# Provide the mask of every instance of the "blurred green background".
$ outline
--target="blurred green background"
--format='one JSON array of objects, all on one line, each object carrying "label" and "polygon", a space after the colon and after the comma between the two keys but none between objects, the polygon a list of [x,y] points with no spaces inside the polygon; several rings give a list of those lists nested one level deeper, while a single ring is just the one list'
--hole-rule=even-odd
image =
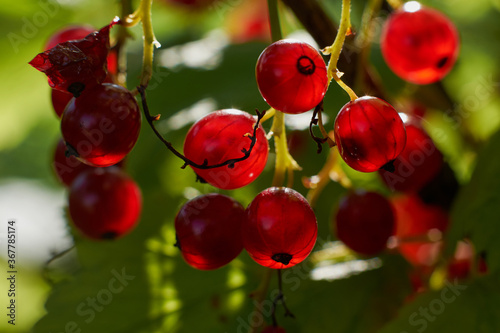
[{"label": "blurred green background", "polygon": [[[127,159],[127,170],[142,188],[144,204],[140,225],[130,235],[113,242],[93,242],[84,239],[69,227],[65,217],[66,191],[55,179],[51,166],[55,145],[59,137],[59,122],[52,109],[46,77],[28,65],[53,32],[69,24],[87,23],[100,28],[121,12],[119,1],[77,0],[34,0],[12,1],[0,0],[0,62],[2,107],[0,113],[0,234],[2,245],[0,256],[0,332],[7,332],[107,332],[248,332],[248,323],[260,319],[254,315],[254,305],[247,295],[258,286],[263,270],[243,253],[225,268],[209,272],[196,271],[185,264],[174,246],[173,218],[182,203],[196,195],[216,191],[211,186],[196,183],[192,171],[180,169],[182,163],[171,156],[145,124],[135,148]],[[463,187],[452,212],[453,224],[449,236],[450,252],[458,239],[466,235],[472,238],[477,249],[487,253],[490,272],[487,276],[470,281],[462,296],[426,327],[426,332],[500,332],[500,296],[498,274],[500,266],[500,192],[500,157],[498,153],[500,116],[499,82],[500,26],[500,0],[429,0],[422,3],[441,9],[457,24],[462,40],[461,55],[454,69],[444,81],[444,86],[453,100],[454,122],[442,114],[450,110],[429,109],[426,117],[428,129],[445,156]],[[250,112],[268,107],[259,95],[254,76],[255,61],[268,42],[264,40],[238,40],[237,33],[245,13],[237,10],[250,0],[221,0],[203,12],[191,12],[154,0],[153,21],[156,35],[162,46],[156,53],[154,73],[148,93],[151,112],[163,114],[157,127],[179,148],[191,123],[207,112],[223,108],[237,108]],[[364,268],[358,274],[352,265],[340,279],[310,278],[315,265],[307,262],[286,272],[284,283],[288,303],[297,319],[282,318],[282,309],[278,308],[279,321],[290,332],[418,332],[407,319],[422,306],[427,306],[440,295],[439,290],[427,293],[412,303],[402,303],[410,289],[407,264],[398,255],[384,255],[381,261],[359,260]],[[8,219],[16,219],[18,240],[17,265],[17,315],[15,327],[8,325],[5,315],[8,302],[5,243]],[[316,207],[319,226],[318,250],[331,247],[330,220],[338,199],[346,191],[339,185],[331,182],[325,189]],[[328,154],[316,155],[314,142],[307,140],[295,157],[304,169],[295,176],[295,189],[306,194],[300,178],[317,174]],[[389,96],[393,98],[413,90],[387,70],[375,41],[371,61],[379,71]],[[128,45],[128,88],[137,85],[142,57],[140,26],[130,29],[134,38]],[[262,176],[249,186],[228,193],[246,206],[256,194],[272,184],[273,154]],[[328,129],[347,97],[337,86],[331,85],[325,101]],[[377,177],[346,170],[356,186],[384,191]],[[292,13],[283,8],[284,33],[305,36]],[[332,19],[338,19],[341,4],[339,0],[321,0]],[[358,26],[365,1],[353,0],[353,27]],[[310,119],[297,117],[289,122],[289,130],[305,130]],[[68,248],[74,241],[76,248],[45,267],[45,263],[52,255]],[[122,282],[123,289],[111,294],[109,284],[112,278]],[[277,291],[274,278],[270,290]]]}]

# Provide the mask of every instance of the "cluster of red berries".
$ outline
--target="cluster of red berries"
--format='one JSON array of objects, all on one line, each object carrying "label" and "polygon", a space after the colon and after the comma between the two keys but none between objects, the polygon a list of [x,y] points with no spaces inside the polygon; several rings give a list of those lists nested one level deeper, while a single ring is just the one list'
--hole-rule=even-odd
[{"label": "cluster of red berries", "polygon": [[138,221],[142,204],[140,191],[137,185],[122,169],[122,160],[130,152],[138,138],[141,121],[140,110],[134,97],[127,89],[112,83],[117,67],[115,54],[110,52],[109,32],[113,23],[97,31],[87,26],[72,26],[61,30],[53,35],[45,45],[45,51],[36,56],[29,64],[47,74],[52,91],[52,101],[54,110],[61,119],[62,139],[58,142],[55,150],[53,166],[57,177],[64,185],[69,187],[69,212],[74,225],[85,235],[94,239],[113,239],[130,231]]},{"label": "cluster of red berries", "polygon": [[316,242],[317,234],[317,223],[314,213],[305,198],[296,191],[290,188],[271,187],[263,191],[256,196],[246,209],[239,203],[230,197],[215,193],[199,196],[189,201],[182,206],[175,219],[175,224],[177,244],[186,262],[197,269],[209,270],[224,266],[234,259],[245,248],[249,255],[258,263],[263,266],[276,269],[291,267],[303,261],[312,250]]}]

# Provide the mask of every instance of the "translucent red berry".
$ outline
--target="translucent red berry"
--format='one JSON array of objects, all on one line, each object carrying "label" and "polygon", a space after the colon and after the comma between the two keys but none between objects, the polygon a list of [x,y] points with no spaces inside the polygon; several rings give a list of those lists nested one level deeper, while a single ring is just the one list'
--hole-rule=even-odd
[{"label": "translucent red berry", "polygon": [[334,127],[334,134],[336,143],[340,154],[346,163],[354,169],[363,172],[372,172],[382,168],[392,170],[392,162],[404,149],[406,142],[406,137],[405,128],[402,120],[395,109],[388,103],[378,98],[369,96],[365,96],[346,103],[336,117]]},{"label": "translucent red berry", "polygon": [[[188,131],[184,144],[184,153],[187,158],[201,165],[206,160],[209,165],[213,165],[244,156],[243,150],[249,151],[251,143],[251,136],[257,119],[245,112],[233,109],[226,109],[213,112],[197,121]],[[211,169],[203,169],[192,167],[198,176],[215,187],[223,189],[233,189],[242,187],[249,184],[257,178],[265,167],[268,156],[268,143],[263,128],[259,125],[256,134],[256,142],[248,158],[234,164],[234,167],[224,166]]]},{"label": "translucent red berry", "polygon": [[327,72],[325,63],[319,52],[310,45],[306,43],[290,39],[285,39],[276,42],[267,47],[261,54],[257,62],[256,69],[256,77],[258,86],[261,94],[268,104],[277,110],[287,113],[296,114],[305,112],[314,108],[322,101],[328,86]]},{"label": "translucent red berry", "polygon": [[437,206],[426,205],[415,195],[407,195],[397,197],[390,199],[395,210],[396,220],[395,234],[399,241],[398,249],[403,256],[411,263],[417,266],[430,266],[436,263],[442,247],[441,237],[443,232],[447,229],[449,221],[448,215],[444,210]]},{"label": "translucent red berry", "polygon": [[444,15],[436,10],[425,7],[415,1],[409,1],[401,9],[395,12],[389,17],[383,29],[381,37],[381,49],[385,60],[390,68],[403,79],[416,84],[427,84],[435,82],[443,78],[452,68],[457,58],[459,50],[459,38],[457,30],[452,22]]},{"label": "translucent red berry", "polygon": [[85,171],[95,168],[85,164],[80,161],[74,156],[66,156],[66,152],[67,148],[63,140],[61,138],[57,144],[54,154],[54,159],[53,168],[55,172],[56,176],[60,182],[69,187],[73,181],[77,176]]},{"label": "translucent red berry", "polygon": [[443,163],[443,156],[422,126],[419,120],[412,116],[404,114],[400,114],[401,118],[404,120],[407,138],[405,147],[401,154],[393,161],[394,172],[389,172],[380,168],[379,173],[382,179],[390,189],[405,192],[417,192],[432,180],[439,172]]},{"label": "translucent red berry", "polygon": [[107,73],[106,65],[108,53],[110,49],[109,36],[109,29],[117,22],[114,22],[88,35],[82,39],[63,42],[44,52],[38,55],[28,63],[48,76],[50,86],[56,89],[69,92],[78,97],[84,89],[100,84],[106,79]]},{"label": "translucent red berry", "polygon": [[44,50],[48,50],[56,46],[57,44],[69,41],[83,39],[88,35],[96,31],[93,27],[82,25],[73,25],[62,28],[49,37],[44,47]]},{"label": "translucent red berry", "polygon": [[389,237],[393,234],[395,222],[393,209],[389,201],[383,196],[374,192],[357,191],[350,193],[340,200],[334,221],[334,229],[338,238],[351,249],[359,253],[366,255],[375,255],[382,251],[386,248]]},{"label": "translucent red berry", "polygon": [[317,238],[317,224],[315,214],[306,200],[301,194],[291,188],[273,187],[265,190],[257,195],[247,208],[247,217],[242,227],[244,247],[252,258],[259,264],[270,268],[279,269],[291,267],[303,261],[313,249]]},{"label": "translucent red berry", "polygon": [[51,89],[51,99],[54,111],[59,118],[61,117],[67,105],[71,100],[73,97],[73,95],[67,92],[55,89]]},{"label": "translucent red berry", "polygon": [[95,239],[112,239],[117,238],[131,231],[138,222],[142,204],[141,192],[136,183],[119,168],[114,167],[110,168],[97,168],[83,172],[73,182],[69,191],[69,212],[72,220],[77,229],[87,237]]},{"label": "translucent red berry", "polygon": [[227,264],[240,254],[243,248],[243,244],[241,236],[241,225],[245,219],[245,211],[242,205],[233,199],[224,195],[213,193],[192,198],[182,206],[175,219],[175,227],[178,246],[185,261],[194,268],[205,270],[217,269]]},{"label": "translucent red berry", "polygon": [[64,112],[61,122],[61,132],[70,153],[76,155],[80,160],[89,165],[102,167],[114,165],[125,157],[131,150],[137,141],[141,124],[141,114],[135,98],[127,89],[115,84],[103,84],[85,90],[80,97],[72,99]]},{"label": "translucent red berry", "polygon": [[263,333],[286,333],[285,329],[281,327],[277,326],[267,326],[260,332]]}]

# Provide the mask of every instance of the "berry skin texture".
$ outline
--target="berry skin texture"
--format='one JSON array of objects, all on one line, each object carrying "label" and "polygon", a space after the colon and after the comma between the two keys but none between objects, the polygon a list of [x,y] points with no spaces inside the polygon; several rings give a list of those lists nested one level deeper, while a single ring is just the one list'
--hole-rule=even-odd
[{"label": "berry skin texture", "polygon": [[61,118],[64,111],[67,105],[71,100],[73,97],[73,95],[67,92],[55,89],[51,89],[51,99],[54,111],[59,118]]},{"label": "berry skin texture", "polygon": [[459,50],[459,35],[454,25],[448,18],[438,11],[421,5],[415,1],[410,1],[405,4],[402,9],[393,13],[385,23],[381,37],[381,48],[384,59],[393,72],[406,81],[417,84],[429,84],[441,80],[452,68],[458,56]]},{"label": "berry skin texture", "polygon": [[313,249],[317,238],[317,224],[315,215],[309,204],[301,194],[291,188],[273,187],[265,190],[258,194],[247,208],[247,218],[242,227],[244,247],[252,258],[260,265],[275,269],[289,268],[303,261]]},{"label": "berry skin texture", "polygon": [[336,117],[334,127],[334,136],[340,155],[349,166],[354,169],[363,172],[374,172],[381,168],[392,169],[392,162],[404,149],[406,142],[406,136],[405,127],[402,120],[395,109],[388,103],[376,97],[365,96],[346,103]]},{"label": "berry skin texture", "polygon": [[142,199],[140,189],[132,179],[117,167],[110,168],[97,168],[83,172],[73,182],[69,191],[69,213],[74,224],[81,233],[92,239],[113,239],[121,237],[132,230],[138,222],[142,206]]},{"label": "berry skin texture", "polygon": [[141,114],[135,98],[127,89],[115,84],[103,84],[85,90],[80,97],[72,99],[64,112],[61,122],[61,132],[68,148],[72,153],[76,153],[81,161],[92,166],[104,167],[114,165],[123,159],[131,150],[138,139],[141,123]]},{"label": "berry skin texture", "polygon": [[224,195],[213,193],[192,198],[182,206],[175,219],[175,225],[177,244],[186,263],[197,269],[204,270],[211,270],[219,268],[227,264],[239,255],[244,247],[241,237],[241,225],[245,217],[245,211],[242,205],[233,199]]},{"label": "berry skin texture", "polygon": [[55,172],[56,176],[60,182],[66,186],[70,186],[71,184],[78,175],[88,170],[94,169],[94,167],[89,166],[85,164],[80,161],[74,156],[66,157],[65,153],[67,148],[63,140],[61,138],[57,144],[54,155],[54,159],[53,168]]},{"label": "berry skin texture", "polygon": [[268,46],[260,55],[256,67],[256,77],[258,86],[261,94],[266,102],[272,107],[285,113],[294,114],[302,113],[310,110],[316,107],[322,100],[326,92],[328,85],[327,72],[325,63],[319,52],[310,45],[306,43],[291,39],[285,39],[276,42]]},{"label": "berry skin texture", "polygon": [[[198,164],[202,164],[206,159],[209,165],[218,164],[230,159],[243,157],[242,149],[249,150],[251,141],[247,134],[252,134],[256,119],[248,113],[233,109],[225,109],[210,113],[193,124],[186,136],[184,144],[184,156]],[[210,184],[221,189],[236,189],[247,185],[256,179],[264,169],[267,161],[269,147],[263,128],[259,125],[256,134],[257,139],[250,156],[245,160],[235,163],[233,168],[226,166],[209,169],[192,168],[198,176]]]},{"label": "berry skin texture", "polygon": [[355,191],[350,193],[340,201],[334,222],[334,229],[339,240],[353,250],[361,254],[370,256],[375,255],[381,252],[386,248],[389,237],[393,234],[394,228],[394,216],[393,209],[389,201],[383,196],[374,192]]},{"label": "berry skin texture", "polygon": [[[437,260],[442,247],[442,242],[426,240],[426,238],[434,238],[437,234],[445,232],[449,223],[449,219],[448,215],[444,210],[437,206],[427,205],[420,200],[417,195],[404,195],[390,199],[395,210],[396,222],[395,235],[401,243],[398,248],[403,257],[409,262],[415,266],[420,267],[429,267],[435,264]],[[422,241],[417,239],[422,237]],[[404,239],[414,239],[410,241]]]},{"label": "berry skin texture", "polygon": [[410,192],[417,192],[432,180],[439,172],[443,163],[443,156],[421,125],[419,120],[416,117],[404,114],[399,114],[404,121],[407,136],[406,145],[401,154],[395,159],[393,164],[395,169],[392,173],[382,169],[377,170],[386,185],[393,191]]}]

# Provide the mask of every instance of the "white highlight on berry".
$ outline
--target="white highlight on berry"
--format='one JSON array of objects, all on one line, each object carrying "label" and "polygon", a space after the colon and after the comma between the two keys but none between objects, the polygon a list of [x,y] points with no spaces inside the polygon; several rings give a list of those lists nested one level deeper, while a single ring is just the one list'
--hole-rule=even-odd
[{"label": "white highlight on berry", "polygon": [[403,6],[404,11],[407,12],[415,12],[421,9],[421,5],[419,2],[415,1],[408,1],[410,2],[406,2]]}]

